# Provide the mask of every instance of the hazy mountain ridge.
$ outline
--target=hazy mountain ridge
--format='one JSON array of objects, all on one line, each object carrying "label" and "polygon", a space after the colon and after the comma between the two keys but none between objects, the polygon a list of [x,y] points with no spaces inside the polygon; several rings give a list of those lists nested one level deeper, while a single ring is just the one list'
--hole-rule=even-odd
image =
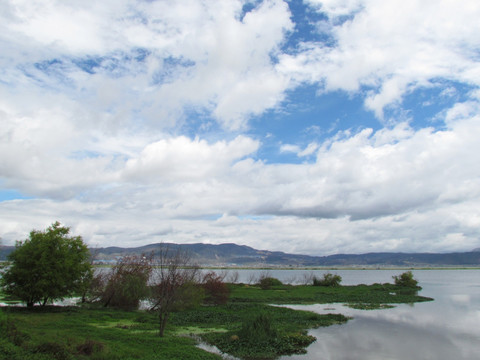
[{"label": "hazy mountain ridge", "polygon": [[[445,266],[480,266],[480,249],[475,249],[470,252],[454,253],[393,253],[387,252],[356,254],[340,254],[325,256],[315,256],[290,254],[278,251],[258,250],[248,246],[229,243],[216,245],[199,243],[195,244],[180,244],[165,243],[161,244],[153,244],[132,248],[114,247],[96,248],[90,249],[98,262],[113,262],[121,256],[146,254],[157,251],[163,246],[167,246],[173,250],[180,248],[188,252],[191,256],[193,261],[203,266],[252,266],[256,267],[267,266],[296,267],[321,266],[363,266],[367,267],[384,266],[430,266],[434,267]],[[14,246],[5,246],[0,249],[0,260],[5,260],[8,253],[13,250]]]}]

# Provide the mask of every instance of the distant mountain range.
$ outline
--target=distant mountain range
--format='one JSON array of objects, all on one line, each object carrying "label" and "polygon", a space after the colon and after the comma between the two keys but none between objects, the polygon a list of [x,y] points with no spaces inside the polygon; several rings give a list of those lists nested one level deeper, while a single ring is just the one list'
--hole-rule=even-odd
[{"label": "distant mountain range", "polygon": [[[111,263],[126,255],[138,255],[156,252],[163,246],[167,246],[173,250],[180,248],[188,252],[194,262],[202,266],[249,267],[373,267],[431,267],[454,266],[480,266],[480,247],[469,252],[455,253],[391,253],[387,252],[359,254],[342,254],[326,256],[315,256],[291,254],[277,251],[258,250],[248,246],[242,246],[234,244],[222,244],[218,245],[204,244],[178,244],[164,243],[162,244],[154,244],[133,248],[110,247],[90,249],[98,262]],[[2,246],[0,250],[0,260],[5,260],[8,253],[13,250],[14,246]]]}]

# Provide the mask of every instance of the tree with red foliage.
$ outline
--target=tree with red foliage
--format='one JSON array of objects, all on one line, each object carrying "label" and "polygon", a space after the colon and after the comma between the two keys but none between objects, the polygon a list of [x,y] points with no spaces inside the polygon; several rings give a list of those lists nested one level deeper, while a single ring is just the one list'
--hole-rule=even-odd
[{"label": "tree with red foliage", "polygon": [[224,283],[224,277],[213,272],[207,272],[203,277],[202,286],[205,291],[205,298],[203,302],[213,304],[225,304],[228,300],[230,293],[228,286]]}]

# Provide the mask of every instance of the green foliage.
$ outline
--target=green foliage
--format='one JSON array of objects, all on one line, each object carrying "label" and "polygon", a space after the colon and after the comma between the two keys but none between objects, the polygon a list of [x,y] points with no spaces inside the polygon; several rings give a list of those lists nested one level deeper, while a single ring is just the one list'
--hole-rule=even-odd
[{"label": "green foliage", "polygon": [[86,281],[91,279],[92,270],[89,260],[90,255],[87,247],[80,236],[68,237],[70,229],[55,222],[45,231],[32,230],[28,239],[22,242],[17,242],[16,249],[8,256],[11,266],[4,272],[1,282],[4,292],[25,302],[28,306],[32,306],[36,303],[46,304],[47,302],[73,295],[74,293],[82,290]]},{"label": "green foliage", "polygon": [[[229,303],[222,306],[199,307],[191,310],[173,314],[170,323],[178,328],[196,328],[196,333],[203,328],[204,332],[200,334],[204,340],[218,347],[223,351],[241,358],[274,358],[282,354],[300,353],[315,339],[305,334],[307,329],[341,323],[348,321],[345,316],[338,314],[321,315],[305,311],[298,311],[282,307],[276,307],[258,303]],[[265,292],[257,287],[256,292]]]},{"label": "green foliage", "polygon": [[413,292],[407,292],[393,284],[381,284],[363,285],[334,287],[314,286],[298,285],[300,286],[286,285],[268,290],[262,290],[259,288],[246,285],[236,284],[230,286],[231,291],[229,303],[256,303],[279,304],[308,304],[331,303],[363,303],[382,304],[411,303],[425,301],[431,301],[431,298],[420,296]]},{"label": "green foliage", "polygon": [[340,284],[342,280],[341,276],[337,274],[325,273],[322,279],[319,279],[315,277],[313,277],[313,285],[316,286],[336,287],[340,286]]},{"label": "green foliage", "polygon": [[176,312],[191,309],[197,307],[201,305],[204,299],[205,295],[204,289],[198,286],[195,282],[191,281],[183,284],[177,289],[175,302],[172,304],[171,311]]},{"label": "green foliage", "polygon": [[387,309],[394,308],[395,306],[387,304],[371,303],[349,303],[345,305],[353,309],[364,310],[372,310]]},{"label": "green foliage", "polygon": [[415,288],[417,288],[418,284],[418,280],[414,279],[413,274],[411,271],[407,271],[398,276],[393,276],[394,282],[395,280],[395,285],[402,287]]},{"label": "green foliage", "polygon": [[159,359],[166,360],[220,360],[219,356],[208,353],[194,346],[195,340],[188,338],[175,336],[169,333],[163,338],[159,338],[157,334],[157,323],[155,315],[147,312],[129,311],[99,307],[79,308],[58,308],[48,307],[42,308],[36,307],[31,310],[23,308],[14,308],[8,309],[8,317],[16,324],[18,331],[27,334],[22,343],[17,345],[7,338],[0,338],[0,359],[17,360],[54,360],[58,359],[79,360],[129,360],[138,359],[155,360]]},{"label": "green foliage", "polygon": [[33,350],[34,353],[39,353],[46,354],[51,358],[55,360],[68,360],[70,357],[70,355],[66,348],[63,344],[52,342],[45,342],[36,346]]},{"label": "green foliage", "polygon": [[209,326],[214,326],[214,322],[228,328],[227,332],[206,333],[202,336],[206,341],[215,345],[222,351],[240,358],[251,359],[272,359],[285,354],[304,353],[307,346],[313,342],[315,338],[306,334],[306,329],[346,321],[345,317],[341,315],[320,315],[304,311],[295,311],[290,309],[257,304],[235,304],[222,307],[199,309],[195,310],[196,319],[201,321],[202,317],[209,322]]},{"label": "green foliage", "polygon": [[[195,347],[195,340],[177,334],[189,334],[188,329],[192,329],[207,342],[215,345],[223,351],[244,359],[271,359],[284,354],[302,353],[315,338],[306,333],[307,329],[343,323],[349,319],[339,314],[324,315],[267,305],[274,303],[323,303],[327,302],[358,303],[363,309],[377,304],[423,301],[430,299],[398,292],[404,289],[392,284],[382,284],[334,287],[322,287],[283,285],[262,291],[258,286],[230,285],[231,295],[228,304],[213,306],[200,306],[172,313],[169,322],[169,326],[163,337],[158,337],[158,314],[144,311],[126,311],[89,305],[80,308],[38,307],[32,308],[6,308],[9,336],[0,337],[0,359],[23,360],[51,360],[65,355],[71,360],[170,359],[200,359],[211,360],[220,358]],[[180,287],[184,292],[181,297],[188,298],[191,294],[186,289],[202,289],[198,285],[189,281],[185,287]],[[0,324],[5,324],[5,315],[0,315]],[[182,303],[175,302],[176,307]]]},{"label": "green foliage", "polygon": [[260,289],[266,290],[270,289],[270,288],[275,286],[279,286],[283,285],[281,281],[275,278],[271,277],[262,277],[260,280],[258,285],[262,288]]},{"label": "green foliage", "polygon": [[275,339],[278,335],[278,333],[272,326],[271,322],[271,318],[266,314],[261,313],[254,318],[250,319],[243,323],[241,328],[238,333],[239,338],[248,342],[254,343],[261,342],[267,342],[271,339]]}]

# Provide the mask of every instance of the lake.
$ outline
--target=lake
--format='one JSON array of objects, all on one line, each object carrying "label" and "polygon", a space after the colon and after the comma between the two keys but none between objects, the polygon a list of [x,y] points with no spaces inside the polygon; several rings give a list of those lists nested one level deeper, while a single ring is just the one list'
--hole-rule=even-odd
[{"label": "lake", "polygon": [[[423,290],[418,294],[434,298],[433,302],[399,305],[392,309],[374,310],[354,310],[339,304],[299,306],[288,306],[295,309],[303,309],[321,313],[341,313],[354,318],[345,324],[310,330],[310,334],[316,337],[317,341],[310,346],[306,355],[283,356],[281,360],[308,359],[337,360],[403,360],[407,359],[438,360],[480,360],[480,270],[412,270]],[[331,272],[342,276],[342,285],[367,284],[393,282],[392,276],[401,274],[403,270],[339,270]],[[300,283],[303,278],[310,276],[310,272],[291,270],[271,270],[269,274],[283,281]],[[246,282],[253,277],[254,270],[241,270],[239,274],[239,281]],[[320,277],[327,271],[315,271],[316,275]]]},{"label": "lake", "polygon": [[[480,270],[412,270],[422,289],[420,295],[435,298],[432,302],[409,304],[401,304],[392,309],[372,310],[357,310],[338,304],[298,305],[287,306],[294,309],[314,311],[321,314],[332,313],[340,313],[353,318],[345,324],[310,330],[308,333],[316,337],[317,341],[307,348],[307,354],[280,357],[284,360],[406,360],[480,360]],[[262,274],[278,278],[283,282],[300,284],[313,275],[320,277],[328,271],[342,276],[342,285],[367,284],[393,282],[392,276],[401,274],[405,270],[319,270],[315,271],[295,270],[238,270],[238,282],[253,283]],[[232,277],[234,272],[230,271],[228,277]]]}]

